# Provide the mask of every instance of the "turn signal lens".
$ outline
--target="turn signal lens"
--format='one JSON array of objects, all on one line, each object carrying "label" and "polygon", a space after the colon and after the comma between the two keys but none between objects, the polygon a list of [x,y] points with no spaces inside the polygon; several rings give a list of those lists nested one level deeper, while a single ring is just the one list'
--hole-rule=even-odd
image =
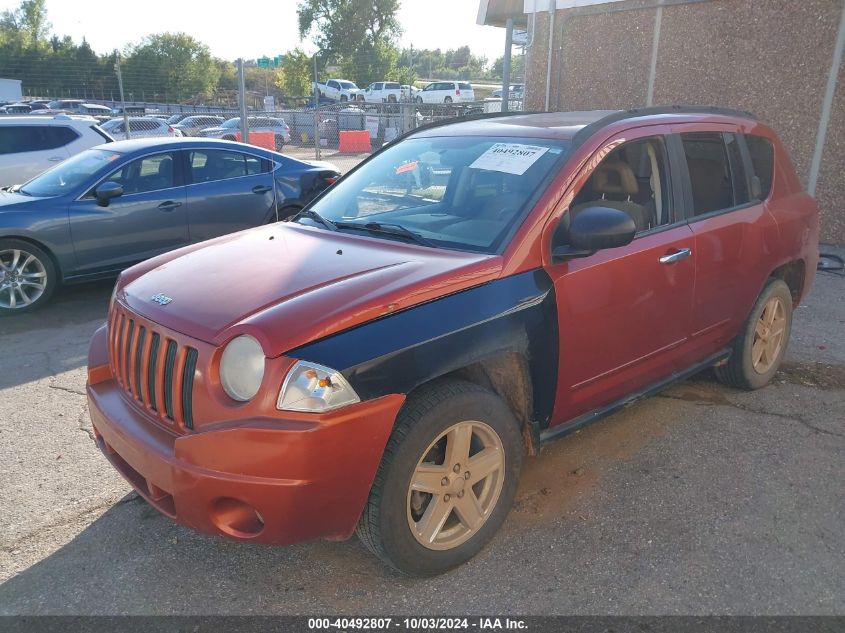
[{"label": "turn signal lens", "polygon": [[359,397],[339,371],[324,366],[299,360],[291,369],[285,379],[277,403],[277,408],[281,410],[311,412],[324,412],[361,401]]}]

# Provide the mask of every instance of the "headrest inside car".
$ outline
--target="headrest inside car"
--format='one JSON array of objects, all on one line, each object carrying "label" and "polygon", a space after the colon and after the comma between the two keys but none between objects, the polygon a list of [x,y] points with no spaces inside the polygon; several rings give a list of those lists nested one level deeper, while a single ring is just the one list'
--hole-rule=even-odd
[{"label": "headrest inside car", "polygon": [[638,193],[638,185],[632,169],[628,164],[620,161],[608,162],[606,161],[597,167],[592,176],[592,186],[595,192],[606,194],[615,194],[632,195]]}]

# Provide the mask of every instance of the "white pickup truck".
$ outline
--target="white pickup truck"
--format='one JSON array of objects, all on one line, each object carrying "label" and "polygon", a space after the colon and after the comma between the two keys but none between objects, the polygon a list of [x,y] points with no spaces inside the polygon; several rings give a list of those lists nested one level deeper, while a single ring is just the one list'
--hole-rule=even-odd
[{"label": "white pickup truck", "polygon": [[312,88],[316,88],[320,96],[336,101],[344,101],[357,100],[360,93],[362,92],[355,83],[347,80],[337,79],[330,79],[326,82],[312,83]]}]

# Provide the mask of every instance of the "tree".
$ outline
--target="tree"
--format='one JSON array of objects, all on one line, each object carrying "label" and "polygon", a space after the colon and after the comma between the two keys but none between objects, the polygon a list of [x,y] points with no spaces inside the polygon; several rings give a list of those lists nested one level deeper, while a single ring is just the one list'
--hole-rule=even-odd
[{"label": "tree", "polygon": [[311,87],[312,73],[312,59],[299,48],[296,48],[285,54],[281,66],[276,72],[275,85],[287,96],[293,97],[309,95],[312,91]]},{"label": "tree", "polygon": [[3,33],[1,42],[12,37],[16,37],[24,49],[36,49],[46,46],[51,26],[47,19],[46,0],[23,0],[17,10],[13,11],[7,10],[0,17],[0,29]]},{"label": "tree", "polygon": [[395,69],[399,54],[394,41],[402,33],[396,14],[399,8],[400,0],[300,0],[297,9],[300,37],[304,38],[310,34],[321,51],[320,62],[324,67],[329,60],[339,64],[347,77],[362,85],[384,78]]},{"label": "tree", "polygon": [[212,94],[220,75],[219,68],[210,54],[208,47],[185,33],[164,33],[146,37],[139,44],[129,48],[127,52],[124,75],[126,90],[136,99],[155,100],[164,98],[166,90],[168,98],[175,98],[178,102],[193,97],[204,97]]}]

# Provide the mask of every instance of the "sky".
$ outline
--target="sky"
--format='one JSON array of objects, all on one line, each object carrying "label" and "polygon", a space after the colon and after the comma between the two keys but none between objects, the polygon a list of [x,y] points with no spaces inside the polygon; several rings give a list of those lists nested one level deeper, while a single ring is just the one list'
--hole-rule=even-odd
[{"label": "sky", "polygon": [[[225,4],[224,17],[212,9],[208,0],[181,0],[171,3],[131,3],[124,9],[106,4],[99,0],[47,0],[48,19],[52,24],[54,33],[60,36],[69,35],[77,42],[85,37],[96,53],[105,53],[122,48],[152,33],[183,31],[209,46],[213,56],[233,60],[239,57],[252,59],[266,55],[274,56],[300,45],[308,52],[314,52],[310,41],[300,42],[297,31],[296,0],[268,0]],[[404,31],[400,41],[402,47],[447,49],[468,45],[473,53],[487,56],[490,61],[502,55],[504,48],[504,29],[476,25],[479,0],[402,0],[399,19]],[[17,8],[20,0],[0,0],[0,11]]]}]

